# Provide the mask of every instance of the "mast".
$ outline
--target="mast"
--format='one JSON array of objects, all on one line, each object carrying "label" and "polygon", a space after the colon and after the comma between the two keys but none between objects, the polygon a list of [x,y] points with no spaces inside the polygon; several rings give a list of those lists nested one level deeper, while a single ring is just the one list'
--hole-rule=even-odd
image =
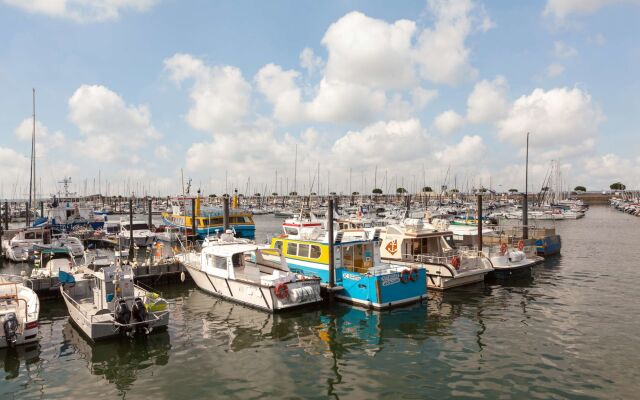
[{"label": "mast", "polygon": [[27,226],[29,225],[30,215],[30,211],[32,206],[35,202],[36,194],[36,184],[35,161],[36,154],[35,145],[36,122],[35,105],[35,87],[32,90],[33,121],[33,125],[31,147],[30,179],[29,188],[29,194],[27,214],[26,221]]},{"label": "mast", "polygon": [[525,176],[525,188],[523,206],[523,211],[522,209],[523,217],[523,239],[528,239],[528,162],[529,140],[529,132],[527,132],[526,141],[526,153]]},{"label": "mast", "polygon": [[295,151],[294,170],[294,175],[293,190],[296,194],[297,196],[297,143],[295,146]]}]

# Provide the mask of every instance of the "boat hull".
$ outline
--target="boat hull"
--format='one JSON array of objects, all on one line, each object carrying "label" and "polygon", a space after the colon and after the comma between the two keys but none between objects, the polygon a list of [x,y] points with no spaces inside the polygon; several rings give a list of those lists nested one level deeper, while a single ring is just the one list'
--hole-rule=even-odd
[{"label": "boat hull", "polygon": [[306,301],[296,302],[289,302],[287,299],[283,300],[276,298],[274,291],[275,288],[257,284],[218,277],[202,271],[199,267],[183,261],[182,264],[200,289],[212,295],[241,304],[269,312],[278,312],[290,309],[317,303],[320,299],[320,290],[319,281],[315,280],[294,282],[286,284],[292,288],[307,286],[316,286],[313,291],[317,292],[317,298]]}]

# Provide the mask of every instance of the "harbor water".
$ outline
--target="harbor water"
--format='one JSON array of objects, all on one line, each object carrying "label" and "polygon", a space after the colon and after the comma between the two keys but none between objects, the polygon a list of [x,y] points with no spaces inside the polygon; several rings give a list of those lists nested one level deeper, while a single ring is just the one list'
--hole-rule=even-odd
[{"label": "harbor water", "polygon": [[[40,343],[34,346],[0,351],[0,399],[64,398],[191,399],[202,398],[373,398],[412,399],[453,397],[472,398],[530,398],[609,399],[638,398],[640,389],[640,302],[636,299],[640,259],[640,231],[637,218],[603,207],[592,207],[584,219],[555,223],[563,241],[562,254],[534,267],[532,277],[515,281],[486,283],[439,294],[430,292],[428,302],[386,312],[373,312],[337,303],[283,314],[272,315],[214,298],[187,284],[159,288],[165,297],[175,302],[168,330],[137,340],[124,339],[92,345],[70,324],[63,301],[43,301],[40,316]],[[280,221],[271,216],[256,216],[258,242],[279,230]],[[14,272],[21,267],[4,265],[0,273]]]}]

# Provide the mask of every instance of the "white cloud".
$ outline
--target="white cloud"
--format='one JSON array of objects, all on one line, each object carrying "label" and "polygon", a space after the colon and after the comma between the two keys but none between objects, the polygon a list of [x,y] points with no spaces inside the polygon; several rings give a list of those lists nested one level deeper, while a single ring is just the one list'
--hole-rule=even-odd
[{"label": "white cloud", "polygon": [[102,161],[127,160],[133,162],[137,160],[135,151],[161,136],[152,125],[150,112],[146,105],[127,105],[118,94],[103,86],[97,85],[82,85],[74,93],[69,100],[69,118],[78,128],[85,138],[76,144],[81,149],[77,154]]},{"label": "white cloud", "polygon": [[299,58],[301,67],[305,69],[309,75],[313,75],[318,72],[322,70],[324,66],[324,62],[320,57],[315,55],[313,49],[309,48],[305,48],[300,54]]},{"label": "white cloud", "polygon": [[437,90],[430,90],[419,87],[412,89],[409,95],[410,99],[400,93],[394,93],[388,101],[385,116],[390,119],[409,119],[417,112],[424,108],[429,103],[435,99],[438,95]]},{"label": "white cloud", "polygon": [[[429,0],[428,4],[430,12],[435,16],[435,27],[423,30],[418,37],[415,57],[418,63],[423,77],[436,83],[456,84],[464,80],[473,80],[477,75],[477,70],[469,63],[470,50],[465,46],[465,42],[473,27],[477,22],[477,17],[472,13],[476,5],[470,0],[451,1],[439,0]],[[489,29],[493,26],[485,15],[480,23],[481,30]]]},{"label": "white cloud", "polygon": [[548,0],[542,15],[554,17],[558,21],[562,21],[572,14],[581,14],[585,15],[594,13],[603,7],[621,4],[625,4],[640,5],[640,0]]},{"label": "white cloud", "polygon": [[161,160],[168,160],[170,157],[170,151],[168,147],[164,145],[158,145],[160,146],[156,146],[154,153],[156,157],[157,158]]},{"label": "white cloud", "polygon": [[465,123],[465,119],[459,114],[452,110],[447,110],[436,117],[434,121],[434,125],[439,132],[449,135],[454,133],[463,127]]},{"label": "white cloud", "polygon": [[207,66],[203,61],[188,54],[176,54],[164,61],[165,68],[169,71],[171,79],[178,84],[189,79],[193,79],[193,85],[190,90],[190,94],[193,104],[186,116],[186,120],[193,128],[208,132],[226,132],[238,126],[249,111],[251,87],[244,79],[240,70],[232,66]]},{"label": "white cloud", "polygon": [[359,12],[351,12],[341,18],[329,27],[322,40],[322,44],[326,46],[328,53],[325,80],[330,81],[339,81],[384,88],[404,88],[415,84],[415,73],[411,57],[411,41],[416,29],[415,22],[407,20],[400,20],[390,24],[384,21],[369,17]]},{"label": "white cloud", "polygon": [[506,113],[509,107],[508,103],[507,94],[508,87],[506,79],[502,76],[498,76],[492,81],[484,80],[476,83],[473,90],[468,97],[467,102],[467,121],[474,123],[478,123],[493,122],[503,117]]},{"label": "white cloud", "polygon": [[359,166],[386,165],[410,161],[426,156],[429,146],[429,137],[417,118],[401,121],[378,122],[370,125],[359,131],[349,131],[335,142],[332,148],[333,157],[337,163]]},{"label": "white cloud", "polygon": [[546,67],[545,72],[548,77],[552,78],[556,77],[560,75],[564,72],[565,68],[562,64],[554,63],[552,63]]},{"label": "white cloud", "polygon": [[[36,120],[36,157],[45,156],[49,149],[60,148],[64,147],[66,143],[66,139],[62,131],[50,132],[48,128],[38,120]],[[15,130],[15,133],[18,138],[23,141],[30,141],[32,136],[33,128],[33,122],[32,118],[24,118]]]},{"label": "white cloud", "polygon": [[482,160],[486,152],[482,137],[475,135],[473,136],[464,136],[459,143],[452,145],[446,146],[442,151],[436,152],[436,159],[440,161],[443,165],[458,167],[475,165]]},{"label": "white cloud", "polygon": [[[15,151],[14,149],[8,148],[0,147],[0,179],[4,184],[3,190],[6,192],[2,194],[4,198],[16,196],[16,193],[8,193],[8,184],[21,183],[28,187],[29,171],[30,161],[28,157]],[[19,192],[18,195],[22,195]]]},{"label": "white cloud", "polygon": [[96,22],[100,22],[110,20],[115,20],[119,18],[121,11],[128,10],[143,12],[149,10],[156,2],[156,0],[93,0],[89,1],[85,0],[1,0],[6,4],[17,7],[27,12],[55,17],[67,18],[79,23]]},{"label": "white cloud", "polygon": [[585,157],[582,161],[580,171],[576,179],[580,182],[587,182],[586,184],[596,185],[593,189],[609,189],[609,185],[619,181],[626,185],[628,189],[633,189],[637,190],[640,186],[640,157],[634,160],[627,159],[612,153],[590,157]]},{"label": "white cloud", "polygon": [[564,58],[568,58],[576,56],[578,54],[577,50],[560,41],[556,41],[554,44],[554,53],[556,57]]},{"label": "white cloud", "polygon": [[590,95],[578,88],[557,88],[546,91],[538,88],[529,95],[522,96],[514,102],[505,118],[498,122],[499,137],[518,146],[522,146],[527,132],[531,132],[531,142],[532,146],[553,148],[562,145],[578,145],[583,141],[595,137],[599,125],[605,118],[597,105],[593,103]]}]

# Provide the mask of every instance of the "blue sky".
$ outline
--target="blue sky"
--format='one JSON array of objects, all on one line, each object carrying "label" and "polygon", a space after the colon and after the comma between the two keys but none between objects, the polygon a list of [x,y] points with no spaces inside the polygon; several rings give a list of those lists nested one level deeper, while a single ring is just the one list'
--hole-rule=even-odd
[{"label": "blue sky", "polygon": [[[22,195],[27,186],[32,87],[37,88],[38,171],[44,193],[57,191],[56,183],[65,175],[73,176],[78,191],[91,190],[99,170],[104,190],[107,180],[112,193],[141,189],[140,181],[154,194],[178,192],[180,169],[206,192],[222,192],[226,185],[253,192],[293,190],[294,153],[298,146],[297,192],[371,190],[377,167],[377,186],[393,189],[396,179],[409,188],[457,183],[461,188],[484,186],[523,188],[523,149],[525,131],[531,131],[531,189],[538,189],[553,159],[560,163],[565,184],[600,189],[619,179],[634,188],[640,187],[639,82],[636,76],[640,50],[636,44],[640,2],[615,0],[510,2],[461,0],[401,1],[280,1],[272,2],[145,0],[100,0],[88,5],[76,0],[0,1],[0,109],[0,197]],[[320,186],[313,180],[320,168]],[[274,189],[276,169],[279,177],[278,188]]]}]

